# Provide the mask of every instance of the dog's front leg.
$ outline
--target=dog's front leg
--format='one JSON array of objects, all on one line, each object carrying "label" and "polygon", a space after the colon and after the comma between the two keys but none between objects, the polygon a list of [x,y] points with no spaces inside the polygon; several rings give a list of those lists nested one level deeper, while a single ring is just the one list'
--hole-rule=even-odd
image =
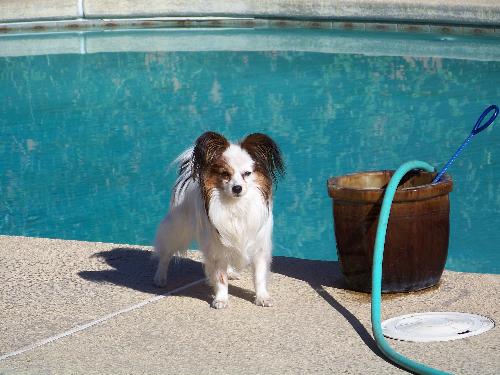
[{"label": "dog's front leg", "polygon": [[214,289],[215,296],[212,302],[211,306],[216,309],[226,308],[228,305],[228,282],[227,267],[220,267],[215,264],[211,264],[210,262],[206,262],[205,266],[207,275],[210,282]]},{"label": "dog's front leg", "polygon": [[270,257],[266,254],[262,253],[257,255],[254,259],[253,265],[254,271],[254,282],[256,295],[255,304],[259,306],[269,307],[273,305],[269,294],[267,290],[267,281],[271,262]]}]

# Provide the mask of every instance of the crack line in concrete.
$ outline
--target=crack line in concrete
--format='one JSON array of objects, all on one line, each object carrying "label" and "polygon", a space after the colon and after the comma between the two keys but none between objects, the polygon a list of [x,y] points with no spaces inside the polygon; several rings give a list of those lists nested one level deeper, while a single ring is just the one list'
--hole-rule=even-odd
[{"label": "crack line in concrete", "polygon": [[207,280],[203,278],[162,294],[128,307],[112,313],[90,322],[80,325],[78,325],[66,331],[61,333],[36,342],[32,344],[23,347],[15,351],[1,355],[0,356],[0,362],[7,359],[24,353],[73,334],[87,329],[111,319],[117,316],[145,306],[146,305],[186,289]]}]

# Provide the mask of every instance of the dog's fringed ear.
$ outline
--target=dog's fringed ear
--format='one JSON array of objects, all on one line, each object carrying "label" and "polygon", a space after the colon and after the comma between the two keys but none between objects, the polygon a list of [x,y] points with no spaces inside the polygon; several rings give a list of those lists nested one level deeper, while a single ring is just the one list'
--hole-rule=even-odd
[{"label": "dog's fringed ear", "polygon": [[248,152],[257,165],[255,166],[262,171],[276,183],[278,178],[284,176],[285,172],[285,165],[279,147],[271,138],[264,134],[260,133],[254,133],[247,136],[240,144],[242,148]]},{"label": "dog's fringed ear", "polygon": [[203,134],[196,140],[193,152],[193,171],[192,175],[194,179],[200,180],[203,173],[208,167],[213,164],[215,160],[219,158],[230,145],[227,139],[219,134],[211,131]]}]

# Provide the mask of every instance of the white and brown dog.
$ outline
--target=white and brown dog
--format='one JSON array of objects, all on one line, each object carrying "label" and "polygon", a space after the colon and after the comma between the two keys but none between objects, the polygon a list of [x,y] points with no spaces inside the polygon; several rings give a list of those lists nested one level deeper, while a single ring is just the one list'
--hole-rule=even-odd
[{"label": "white and brown dog", "polygon": [[273,218],[272,210],[273,196],[272,188],[278,177],[284,175],[285,170],[283,160],[278,146],[270,137],[259,133],[249,134],[241,143],[231,143],[221,135],[213,132],[208,132],[201,135],[196,141],[194,147],[189,148],[178,157],[175,162],[179,163],[179,174],[173,189],[169,212],[158,227],[155,243],[155,252],[159,259],[158,267],[154,279],[158,286],[166,286],[168,267],[173,254],[185,252],[192,240],[196,239],[204,258],[204,269],[210,283],[214,289],[215,295],[212,305],[215,309],[224,308],[228,305],[228,275],[232,269],[241,270],[251,265],[253,269],[256,298],[255,303],[261,306],[271,306],[271,300],[267,288],[267,281],[271,263]]}]

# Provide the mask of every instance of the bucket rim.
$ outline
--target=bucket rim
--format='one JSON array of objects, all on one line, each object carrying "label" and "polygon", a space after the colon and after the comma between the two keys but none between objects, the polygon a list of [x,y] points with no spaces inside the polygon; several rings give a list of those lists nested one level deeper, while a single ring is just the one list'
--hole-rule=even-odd
[{"label": "bucket rim", "polygon": [[[342,186],[338,183],[342,180],[362,175],[384,175],[387,179],[387,185],[395,170],[386,169],[388,170],[373,170],[357,172],[347,174],[328,178],[327,183],[328,192],[329,196],[335,200],[353,201],[357,201],[373,203],[381,203],[385,190],[385,186],[379,188],[373,187],[364,188],[362,187]],[[402,188],[397,188],[394,198],[394,202],[417,201],[449,194],[453,188],[453,181],[451,176],[446,172],[438,183],[432,184],[432,179],[438,174],[434,172],[418,171],[419,174],[428,174],[432,177],[431,182],[421,185]]]}]

